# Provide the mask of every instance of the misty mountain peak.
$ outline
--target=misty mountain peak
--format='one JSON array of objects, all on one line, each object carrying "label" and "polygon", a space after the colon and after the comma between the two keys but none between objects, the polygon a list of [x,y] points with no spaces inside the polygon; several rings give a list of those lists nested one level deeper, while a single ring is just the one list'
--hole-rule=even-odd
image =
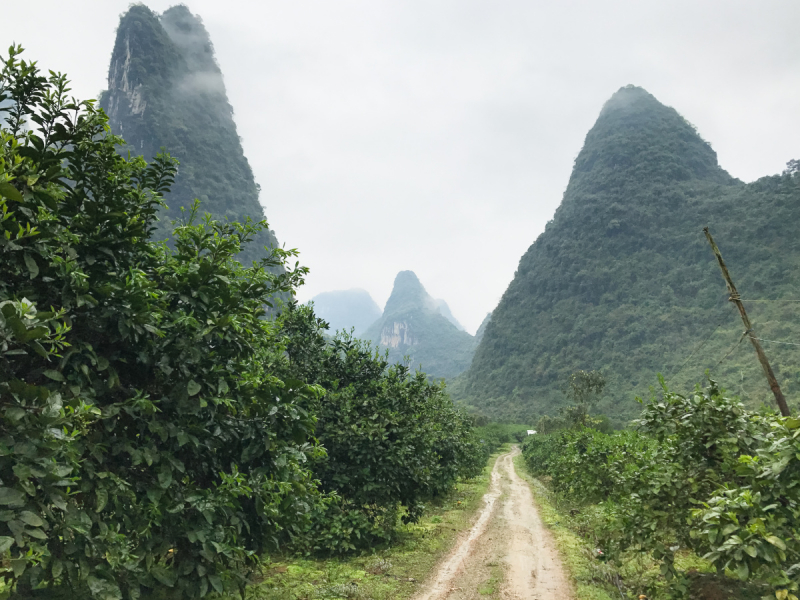
[{"label": "misty mountain peak", "polygon": [[[122,150],[151,159],[163,148],[181,162],[154,233],[154,239],[169,239],[172,220],[181,218],[181,209],[190,207],[196,198],[200,200],[200,214],[208,212],[217,220],[243,221],[249,218],[257,222],[265,218],[251,167],[244,154],[231,107],[209,35],[200,18],[183,5],[171,7],[160,16],[143,5],[133,5],[121,16],[109,69],[108,88],[99,102],[108,115],[112,131],[126,140],[128,146]],[[258,232],[238,256],[246,265],[267,255],[266,247],[278,247],[278,241],[270,230]]]},{"label": "misty mountain peak", "polygon": [[718,164],[716,153],[689,122],[674,109],[663,104],[641,87],[628,85],[615,92],[604,105],[595,124],[586,137],[584,146],[576,160],[571,183],[583,183],[597,190],[598,184],[606,188],[610,181],[645,177],[654,182],[666,183],[699,179],[727,183],[733,179]]},{"label": "misty mountain peak", "polygon": [[413,271],[408,270],[399,272],[395,279],[391,296],[387,302],[384,312],[389,313],[412,308],[428,310],[436,310],[436,305],[434,300],[427,292]]},{"label": "misty mountain peak", "polygon": [[389,349],[390,362],[405,361],[407,357],[412,368],[422,365],[423,371],[434,377],[453,377],[466,369],[474,351],[474,338],[460,328],[443,314],[441,306],[449,313],[446,302],[433,300],[413,271],[402,271],[396,276],[392,293],[380,318],[370,326],[363,336],[381,348]]}]

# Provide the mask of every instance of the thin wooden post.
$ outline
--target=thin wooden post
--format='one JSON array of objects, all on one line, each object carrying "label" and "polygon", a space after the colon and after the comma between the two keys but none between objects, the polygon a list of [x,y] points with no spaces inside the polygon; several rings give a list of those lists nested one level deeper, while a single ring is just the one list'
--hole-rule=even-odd
[{"label": "thin wooden post", "polygon": [[753,334],[753,329],[742,302],[720,252],[711,235],[707,226],[703,229],[718,262],[730,294],[729,301],[734,302],[738,309],[746,329],[746,333],[754,347],[759,360],[779,408],[782,416],[791,416],[788,406],[762,347],[757,339]]}]

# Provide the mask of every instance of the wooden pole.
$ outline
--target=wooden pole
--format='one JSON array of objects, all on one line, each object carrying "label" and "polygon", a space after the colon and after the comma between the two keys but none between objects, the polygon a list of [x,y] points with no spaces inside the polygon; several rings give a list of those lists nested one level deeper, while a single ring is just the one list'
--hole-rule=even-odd
[{"label": "wooden pole", "polygon": [[753,334],[753,329],[737,290],[733,283],[727,268],[723,260],[722,256],[709,231],[709,227],[705,227],[703,231],[710,244],[716,258],[718,262],[730,294],[729,301],[734,302],[738,309],[746,329],[745,333],[749,338],[755,349],[759,360],[770,386],[781,413],[784,416],[790,416],[790,412],[788,406],[762,347],[757,339]]}]

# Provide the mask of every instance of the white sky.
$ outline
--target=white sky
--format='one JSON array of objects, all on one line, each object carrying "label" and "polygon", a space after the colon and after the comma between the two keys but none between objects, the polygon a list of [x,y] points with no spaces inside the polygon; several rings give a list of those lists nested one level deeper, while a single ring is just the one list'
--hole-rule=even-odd
[{"label": "white sky", "polygon": [[[322,291],[362,287],[383,307],[397,271],[414,270],[433,297],[446,299],[456,317],[472,332],[496,304],[513,276],[520,257],[544,228],[559,203],[576,156],[604,101],[623,84],[638,84],[683,114],[717,150],[723,168],[745,181],[781,171],[787,160],[800,157],[800,3],[796,0],[560,0],[410,0],[270,1],[262,2],[190,0],[185,3],[202,18],[212,37],[247,155],[260,185],[268,219],[281,242],[301,250],[301,262],[312,269],[299,298],[303,301]],[[130,3],[116,0],[30,0],[3,4],[0,49],[18,41],[42,68],[67,72],[78,98],[95,97],[104,87],[118,19]],[[160,0],[146,3],[159,13],[175,3]]]}]

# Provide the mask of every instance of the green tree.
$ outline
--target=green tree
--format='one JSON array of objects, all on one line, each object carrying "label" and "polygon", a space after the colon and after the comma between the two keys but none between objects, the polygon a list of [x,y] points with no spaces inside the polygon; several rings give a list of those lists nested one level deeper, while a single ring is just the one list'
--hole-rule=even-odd
[{"label": "green tree", "polygon": [[317,495],[305,463],[321,451],[309,443],[315,420],[307,409],[321,389],[279,377],[265,367],[276,352],[274,326],[264,315],[274,294],[290,294],[307,272],[302,267],[273,274],[295,252],[276,250],[250,268],[242,268],[234,256],[266,224],[201,222],[184,224],[173,230],[174,249],[149,242],[159,207],[176,171],[174,161],[161,155],[148,165],[142,158],[126,160],[116,151],[122,139],[109,135],[105,115],[92,103],[73,100],[64,75],[41,76],[35,64],[19,59],[21,48],[12,47],[0,73],[0,410],[0,550],[5,555],[0,576],[20,592],[43,584],[68,586],[76,593],[103,599],[138,598],[145,589],[171,588],[175,597],[197,597],[242,586],[248,563],[256,554],[275,547],[303,528]]},{"label": "green tree", "polygon": [[411,373],[404,365],[390,365],[385,356],[368,343],[341,332],[329,341],[324,334],[328,324],[315,317],[310,307],[290,305],[279,318],[286,341],[286,359],[284,376],[314,382],[326,389],[324,395],[309,408],[318,418],[316,435],[328,454],[311,464],[314,476],[320,480],[322,490],[337,495],[337,500],[317,514],[310,536],[311,544],[318,549],[339,552],[389,539],[394,535],[400,513],[407,523],[419,517],[426,501],[447,491],[461,477],[473,477],[484,467],[487,456],[474,434],[472,418],[454,406],[441,384],[431,383],[424,372]]},{"label": "green tree", "polygon": [[574,425],[586,426],[589,419],[589,410],[598,402],[606,384],[606,380],[599,371],[587,371],[579,370],[572,373],[567,379],[562,391],[571,405],[564,410],[566,420]]}]

